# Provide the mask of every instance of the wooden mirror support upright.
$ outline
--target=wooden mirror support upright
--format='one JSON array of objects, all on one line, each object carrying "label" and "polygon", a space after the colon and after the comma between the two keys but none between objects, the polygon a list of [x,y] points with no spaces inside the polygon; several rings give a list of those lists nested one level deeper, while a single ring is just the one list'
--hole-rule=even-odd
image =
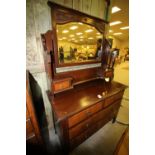
[{"label": "wooden mirror support upright", "polygon": [[[49,99],[50,99],[53,112],[55,131],[58,135],[63,148],[66,153],[73,149],[84,141],[90,136],[107,123],[111,120],[115,121],[121,102],[123,95],[126,86],[117,82],[112,81],[108,82],[105,81],[105,74],[108,63],[109,47],[108,42],[105,38],[105,26],[109,23],[103,20],[80,12],[48,1],[48,5],[51,7],[52,29],[46,33],[41,35],[44,49],[45,66],[48,76],[51,81],[51,90],[49,94]],[[56,25],[59,24],[65,24],[71,22],[78,22],[90,25],[99,31],[103,35],[101,45],[101,60],[84,61],[68,63],[60,63],[59,59],[58,46],[58,39]]]}]

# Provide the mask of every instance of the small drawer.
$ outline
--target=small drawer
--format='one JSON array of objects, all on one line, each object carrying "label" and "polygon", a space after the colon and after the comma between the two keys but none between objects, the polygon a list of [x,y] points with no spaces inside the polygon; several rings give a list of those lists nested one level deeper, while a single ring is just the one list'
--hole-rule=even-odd
[{"label": "small drawer", "polygon": [[52,83],[52,88],[54,93],[56,93],[66,90],[73,88],[72,83],[72,78],[64,78],[66,79],[54,80]]},{"label": "small drawer", "polygon": [[106,99],[104,104],[103,107],[106,107],[113,103],[115,101],[122,98],[123,97],[123,93],[125,92],[121,91],[123,92],[120,92],[110,97],[109,97]]},{"label": "small drawer", "polygon": [[86,119],[87,118],[88,118],[93,114],[101,110],[102,108],[102,102],[100,102],[82,111],[77,114],[74,115],[68,119],[68,123],[69,127],[70,128],[80,122]]},{"label": "small drawer", "polygon": [[26,136],[27,138],[33,135],[34,134],[33,127],[29,118],[28,120],[27,118],[26,123]]}]

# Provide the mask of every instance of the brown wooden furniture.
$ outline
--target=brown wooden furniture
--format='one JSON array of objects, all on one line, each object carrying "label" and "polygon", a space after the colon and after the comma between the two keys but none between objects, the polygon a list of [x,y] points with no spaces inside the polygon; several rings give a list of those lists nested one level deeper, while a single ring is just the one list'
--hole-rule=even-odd
[{"label": "brown wooden furniture", "polygon": [[42,117],[44,112],[43,99],[42,101],[41,91],[37,83],[30,73],[27,70],[26,75],[26,139],[27,143],[38,145],[42,145],[43,144],[43,140],[41,132],[41,125]]},{"label": "brown wooden furniture", "polygon": [[114,155],[129,155],[129,128],[127,128],[121,137],[119,141],[115,150]]},{"label": "brown wooden furniture", "polygon": [[[46,71],[48,76],[51,81],[51,92],[48,94],[50,99],[53,112],[55,130],[58,135],[60,140],[63,147],[66,152],[73,149],[102,127],[109,121],[113,119],[115,121],[120,105],[121,101],[125,88],[125,86],[119,83],[111,81],[106,83],[105,79],[106,75],[113,76],[113,69],[111,69],[111,73],[106,72],[108,67],[108,59],[110,51],[110,47],[107,40],[105,38],[105,32],[106,26],[108,22],[98,18],[82,13],[78,11],[67,8],[54,3],[48,2],[48,4],[51,8],[52,26],[52,31],[47,31],[47,33],[41,35],[42,37],[43,46],[45,51],[44,56]],[[82,61],[65,63],[65,61],[59,61],[60,55],[58,44],[57,28],[57,24],[65,24],[69,22],[78,22],[86,24],[91,26],[97,29],[103,36],[101,45],[102,49],[101,59],[95,59],[86,61]]]}]

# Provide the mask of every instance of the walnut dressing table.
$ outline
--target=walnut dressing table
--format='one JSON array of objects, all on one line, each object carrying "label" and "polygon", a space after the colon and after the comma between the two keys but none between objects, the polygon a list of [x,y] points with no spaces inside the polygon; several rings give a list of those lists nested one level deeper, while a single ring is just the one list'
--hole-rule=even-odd
[{"label": "walnut dressing table", "polygon": [[[114,74],[114,69],[109,67],[112,59],[111,58],[110,47],[105,37],[105,32],[108,22],[101,19],[80,12],[48,1],[48,4],[51,8],[52,26],[52,30],[47,31],[47,33],[41,35],[44,49],[44,60],[47,74],[51,82],[51,89],[49,95],[53,112],[55,130],[59,137],[63,149],[67,152],[73,149],[80,144],[111,120],[115,121],[126,86],[117,82],[112,81]],[[102,53],[99,58],[97,56],[98,48]],[[98,40],[93,38],[99,38],[101,45],[98,45]],[[109,79],[106,83],[108,77]]]}]

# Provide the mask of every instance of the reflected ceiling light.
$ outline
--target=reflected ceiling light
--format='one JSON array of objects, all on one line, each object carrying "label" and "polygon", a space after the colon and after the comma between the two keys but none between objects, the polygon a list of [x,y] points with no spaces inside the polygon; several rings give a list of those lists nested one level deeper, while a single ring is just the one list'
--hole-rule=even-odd
[{"label": "reflected ceiling light", "polygon": [[121,10],[119,7],[115,6],[111,8],[113,9],[112,10],[111,13],[115,13]]},{"label": "reflected ceiling light", "polygon": [[84,36],[80,36],[79,38],[84,38]]},{"label": "reflected ceiling light", "polygon": [[77,26],[71,26],[70,29],[73,30],[77,29],[79,27]]},{"label": "reflected ceiling light", "polygon": [[92,37],[87,38],[90,39],[90,40],[95,38]]},{"label": "reflected ceiling light", "polygon": [[80,41],[83,41],[83,39],[80,39]]},{"label": "reflected ceiling light", "polygon": [[78,33],[75,34],[77,35],[82,35],[83,33],[82,32],[78,32]]},{"label": "reflected ceiling light", "polygon": [[84,32],[88,33],[94,31],[91,29],[89,29]]},{"label": "reflected ceiling light", "polygon": [[99,35],[102,34],[98,32],[95,34]]},{"label": "reflected ceiling light", "polygon": [[110,25],[111,26],[123,23],[120,21],[113,21],[115,22],[111,22]]},{"label": "reflected ceiling light", "polygon": [[84,24],[80,22],[78,24],[82,25]]},{"label": "reflected ceiling light", "polygon": [[63,40],[68,38],[66,38],[66,37],[62,37]]},{"label": "reflected ceiling light", "polygon": [[69,37],[74,37],[73,33],[72,35],[69,35]]},{"label": "reflected ceiling light", "polygon": [[74,42],[79,42],[76,40],[74,40]]},{"label": "reflected ceiling light", "polygon": [[129,29],[129,26],[125,26],[127,27],[121,27],[120,29],[122,30]]},{"label": "reflected ceiling light", "polygon": [[57,39],[61,41],[63,39],[61,38]]},{"label": "reflected ceiling light", "polygon": [[117,33],[112,34],[114,35],[121,35],[123,33],[119,32]]},{"label": "reflected ceiling light", "polygon": [[96,38],[102,38],[102,36],[96,36]]},{"label": "reflected ceiling light", "polygon": [[113,30],[109,30],[110,33],[114,31]]},{"label": "reflected ceiling light", "polygon": [[66,30],[63,30],[62,33],[68,33],[70,31]]}]

